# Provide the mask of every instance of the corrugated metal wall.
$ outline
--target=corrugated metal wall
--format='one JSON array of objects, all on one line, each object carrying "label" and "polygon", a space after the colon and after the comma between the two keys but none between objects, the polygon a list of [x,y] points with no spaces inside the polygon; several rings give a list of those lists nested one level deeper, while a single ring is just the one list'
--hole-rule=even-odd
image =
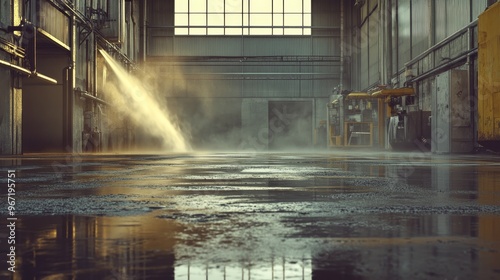
[{"label": "corrugated metal wall", "polygon": [[398,27],[398,35],[397,40],[398,44],[396,49],[398,53],[398,67],[394,70],[398,70],[403,68],[405,63],[410,60],[411,56],[411,17],[410,0],[397,0],[398,5],[397,14],[397,22],[395,23]]},{"label": "corrugated metal wall", "polygon": [[486,8],[487,4],[487,0],[475,0],[473,1],[472,2],[472,19],[476,19]]},{"label": "corrugated metal wall", "polygon": [[380,49],[379,34],[380,25],[379,18],[379,9],[377,0],[371,0],[366,2],[359,8],[360,16],[360,33],[359,31],[360,40],[359,57],[360,55],[359,63],[360,71],[359,75],[353,75],[353,79],[358,86],[357,90],[365,89],[380,81],[380,64],[379,53]]},{"label": "corrugated metal wall", "polygon": [[69,18],[67,17],[57,9],[53,5],[47,1],[39,1],[35,16],[32,20],[35,25],[41,28],[50,34],[55,38],[59,40],[67,46],[71,45],[70,44],[69,39]]},{"label": "corrugated metal wall", "polygon": [[[436,21],[435,30],[435,41],[438,42],[444,39],[462,28],[478,16],[480,10],[484,10],[486,6],[486,0],[465,1],[463,0],[450,0],[446,1],[435,1],[435,17]],[[471,9],[472,9],[475,13],[471,13]],[[471,8],[471,2],[472,2],[473,7]]]},{"label": "corrugated metal wall", "polygon": [[412,11],[411,18],[411,27],[412,57],[413,58],[426,50],[430,47],[430,29],[431,9],[430,5],[432,0],[420,0],[418,1],[412,1]]},{"label": "corrugated metal wall", "polygon": [[[306,80],[306,84],[314,85],[314,96],[328,96],[335,83],[332,81],[338,80],[340,74],[338,65],[339,47],[340,43],[338,38],[312,38],[282,37],[262,38],[220,37],[163,37],[150,41],[151,46],[150,51],[150,56],[172,56],[225,57],[229,56],[240,57],[283,57],[283,62],[270,62],[262,62],[257,66],[245,61],[241,62],[242,66],[238,73],[253,73],[296,74],[291,82],[296,79],[296,75],[310,74]],[[213,69],[220,73],[233,73],[238,66],[233,64],[223,63]],[[183,71],[207,73],[203,63],[184,65]],[[254,91],[256,90],[246,88],[253,83],[260,91],[263,87],[260,83],[267,83],[274,78],[270,75],[266,80],[253,81],[244,85],[245,90]],[[323,79],[328,74],[332,80],[316,80],[319,78]],[[316,57],[316,61],[309,61],[310,56]],[[312,95],[313,88],[306,90]],[[297,91],[301,88],[295,87],[291,90]],[[318,61],[324,58],[330,61]],[[336,56],[338,61],[332,61]],[[322,74],[317,77],[316,73]]]},{"label": "corrugated metal wall", "polygon": [[[371,85],[380,82],[379,59],[379,32],[381,32],[379,29],[379,19],[378,8],[372,11],[372,13],[369,19],[368,31],[369,39],[368,45],[369,49],[369,62],[368,85]],[[371,0],[370,3],[375,1]]]},{"label": "corrugated metal wall", "polygon": [[[432,46],[463,28],[476,18],[486,7],[487,0],[476,0],[472,1],[462,0],[445,0],[441,1],[429,0],[391,0],[392,6],[387,8],[392,12],[392,43],[391,51],[393,77],[401,76],[407,62],[424,52]],[[358,28],[355,39],[359,41],[359,51],[352,60],[358,63],[354,65],[353,79],[355,84],[359,86],[359,90],[365,90],[380,80],[379,48],[380,44],[378,35],[380,27],[379,19],[380,15],[378,5],[381,0],[365,0],[361,6],[356,6],[353,13],[357,13],[358,21],[352,22]],[[460,50],[462,48],[451,46],[449,51]]]},{"label": "corrugated metal wall", "polygon": [[[338,84],[340,74],[338,58],[340,54],[340,39],[339,35],[340,17],[332,14],[340,14],[340,3],[323,0],[313,0],[312,4],[313,20],[313,25],[322,27],[313,30],[313,36],[261,36],[257,37],[243,36],[173,36],[172,29],[168,27],[173,25],[173,1],[150,0],[148,20],[149,31],[147,55],[153,60],[157,57],[174,57],[185,56],[208,57],[226,57],[230,56],[243,57],[267,56],[271,57],[288,56],[303,56],[305,61],[285,62],[289,67],[277,66],[272,62],[256,66],[243,61],[239,71],[245,73],[291,73],[289,80],[281,74],[278,80],[273,81],[274,75],[269,75],[267,79],[256,79],[243,81],[241,85],[241,96],[254,95],[275,97],[316,96],[326,97],[330,95],[332,88]],[[206,73],[206,71],[216,71],[220,73],[229,73],[235,70],[233,65],[221,64],[225,66],[208,69],[201,63],[182,66],[182,71]],[[329,61],[307,61],[309,57],[329,57]],[[224,84],[226,80],[218,80],[212,82]],[[312,73],[321,73],[318,78]],[[336,61],[332,61],[332,57],[336,57]],[[304,73],[311,73],[311,75],[304,75]],[[329,79],[324,78],[329,74]]]},{"label": "corrugated metal wall", "polygon": [[[215,115],[227,109],[223,107],[223,100],[240,100],[242,111],[231,118],[241,118],[241,137],[267,131],[266,119],[257,116],[267,110],[267,102],[285,100],[313,100],[312,127],[316,127],[321,119],[326,119],[326,103],[333,90],[340,82],[340,1],[320,0],[312,0],[312,36],[189,36],[173,35],[174,11],[173,0],[148,0],[147,33],[147,61],[156,65],[161,82],[164,96],[169,99],[171,104],[179,104],[175,109],[200,107],[203,112],[209,103]],[[177,112],[180,118],[187,118],[190,123],[196,122],[204,114],[196,113]],[[217,122],[218,118],[206,115],[203,121],[212,120]],[[263,146],[267,146],[265,137],[259,140]],[[193,135],[193,137],[209,137],[206,135]],[[253,125],[258,128],[252,130]]]},{"label": "corrugated metal wall", "polygon": [[[368,49],[369,45],[369,40],[368,22],[364,22],[366,23],[361,26],[360,33],[360,68],[359,83],[360,89],[368,87],[369,83],[369,53]],[[353,79],[356,79],[356,75],[354,75]]]},{"label": "corrugated metal wall", "polygon": [[[397,24],[392,24],[392,32],[391,34],[392,38],[391,43],[392,49],[391,53],[392,59],[392,66],[393,72],[397,70],[399,65],[398,62],[398,54],[397,47],[399,42],[398,41],[398,32],[399,28]],[[396,1],[392,1],[391,13],[391,17],[392,23],[396,23],[397,22],[398,14],[397,15],[398,7],[398,2]]]}]

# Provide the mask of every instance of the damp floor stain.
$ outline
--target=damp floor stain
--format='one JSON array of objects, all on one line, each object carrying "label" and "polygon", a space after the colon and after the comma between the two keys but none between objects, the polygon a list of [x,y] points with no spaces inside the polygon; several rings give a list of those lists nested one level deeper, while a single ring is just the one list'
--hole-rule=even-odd
[{"label": "damp floor stain", "polygon": [[[6,176],[8,170],[16,170],[16,271],[14,275],[5,268],[0,273],[0,278],[11,279],[500,279],[500,157],[492,155],[457,156],[376,152],[329,151],[317,153],[193,153],[158,155],[119,154],[73,155],[50,154],[0,158],[0,172]],[[10,249],[7,244],[8,231],[1,230],[0,255],[5,259]],[[0,204],[2,219],[7,219],[7,199],[1,199]]]}]

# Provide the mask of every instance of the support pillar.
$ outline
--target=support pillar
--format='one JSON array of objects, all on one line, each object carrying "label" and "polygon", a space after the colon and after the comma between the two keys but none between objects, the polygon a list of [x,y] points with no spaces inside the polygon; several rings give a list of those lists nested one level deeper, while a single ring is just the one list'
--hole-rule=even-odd
[{"label": "support pillar", "polygon": [[[1,67],[0,70],[0,84],[3,85],[0,89],[0,155],[17,155],[22,153],[22,90],[14,85],[15,81],[21,79],[9,69]],[[4,56],[0,54],[0,59],[4,58]]]}]

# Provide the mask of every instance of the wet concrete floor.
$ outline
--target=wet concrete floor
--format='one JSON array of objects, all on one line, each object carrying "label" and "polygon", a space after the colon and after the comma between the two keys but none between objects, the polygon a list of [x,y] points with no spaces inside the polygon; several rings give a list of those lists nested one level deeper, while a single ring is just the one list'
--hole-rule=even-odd
[{"label": "wet concrete floor", "polygon": [[500,279],[500,155],[469,155],[459,156],[433,155],[416,152],[409,153],[329,151],[318,153],[202,153],[167,155],[27,155],[19,157],[0,157],[2,180],[1,219],[7,224],[7,170],[15,170],[16,265],[14,274],[8,271],[5,259],[10,250],[7,243],[9,233],[5,228],[0,231],[1,267],[0,278],[4,279]]}]

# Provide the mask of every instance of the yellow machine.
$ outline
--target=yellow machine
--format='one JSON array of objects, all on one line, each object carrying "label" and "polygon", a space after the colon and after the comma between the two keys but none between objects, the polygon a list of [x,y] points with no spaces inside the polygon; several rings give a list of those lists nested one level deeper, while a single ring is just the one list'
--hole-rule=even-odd
[{"label": "yellow machine", "polygon": [[[371,96],[378,99],[379,109],[379,113],[378,125],[381,132],[379,135],[379,143],[385,143],[387,136],[387,141],[393,149],[413,148],[415,145],[415,140],[422,137],[422,127],[421,123],[430,116],[430,112],[424,113],[421,111],[411,111],[407,109],[413,104],[415,91],[412,87],[403,87],[405,88],[388,89],[384,88],[374,91]],[[428,134],[430,134],[430,125],[428,128]]]},{"label": "yellow machine", "polygon": [[371,93],[353,92],[346,95],[333,95],[328,106],[328,147],[343,146],[368,147],[377,146],[384,148],[388,144],[394,149],[414,148],[418,145],[424,145],[429,150],[431,129],[430,124],[430,111],[416,110],[413,103],[415,91],[412,87],[392,89],[381,88]]},{"label": "yellow machine", "polygon": [[328,131],[328,147],[341,146],[372,147],[374,142],[374,116],[377,111],[373,109],[373,105],[376,101],[368,93],[358,92],[352,92],[346,95],[332,95],[331,101],[328,105],[328,121],[327,125]]},{"label": "yellow machine", "polygon": [[491,6],[479,16],[478,27],[478,124],[478,142],[485,147],[495,150],[500,150],[500,110],[498,107],[500,103],[500,18],[500,1]]}]

